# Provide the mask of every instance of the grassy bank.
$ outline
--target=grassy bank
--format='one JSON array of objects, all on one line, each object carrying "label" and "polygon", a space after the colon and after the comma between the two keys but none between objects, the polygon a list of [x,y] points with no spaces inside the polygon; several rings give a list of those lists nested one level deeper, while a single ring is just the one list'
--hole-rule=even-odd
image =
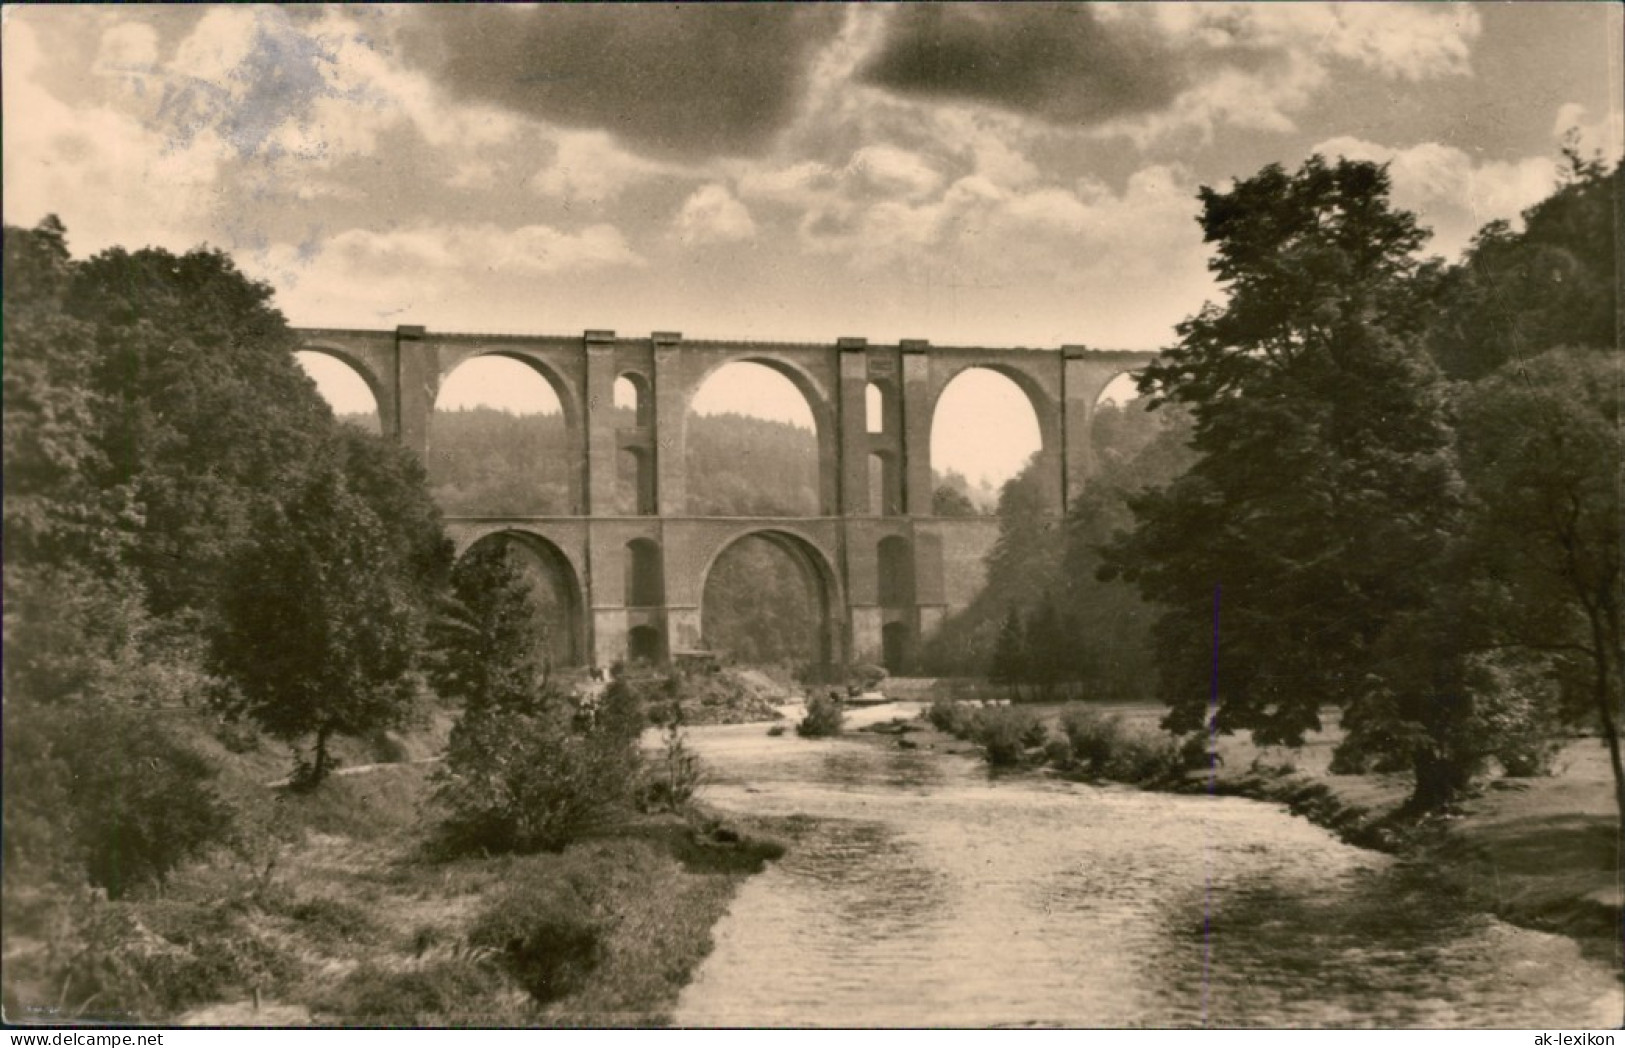
[{"label": "grassy bank", "polygon": [[331,781],[310,794],[266,789],[284,754],[222,754],[228,791],[261,791],[260,819],[243,828],[236,846],[179,869],[160,892],[117,900],[7,885],[5,949],[5,1016],[16,1022],[108,1021],[216,1025],[446,1026],[451,1025],[639,1026],[662,1025],[693,970],[710,950],[710,928],[723,914],[740,883],[783,849],[703,814],[627,814],[556,853],[450,858],[437,854],[434,830],[439,817],[428,801],[433,764],[416,763],[418,745],[408,741],[393,763]]},{"label": "grassy bank", "polygon": [[[1324,730],[1310,737],[1302,748],[1258,747],[1245,738],[1227,735],[1215,741],[1216,767],[1181,771],[1171,747],[1159,748],[1161,708],[1148,706],[1095,707],[1101,718],[1116,721],[1100,760],[1089,764],[1067,742],[1061,706],[1029,706],[1010,716],[1027,716],[1044,726],[1046,742],[1029,735],[1022,762],[1005,762],[1083,780],[1124,781],[1147,789],[1239,796],[1280,804],[1356,845],[1395,853],[1440,891],[1516,925],[1574,937],[1590,957],[1621,963],[1621,903],[1618,882],[1621,843],[1606,752],[1597,738],[1572,738],[1563,745],[1551,775],[1526,778],[1494,777],[1447,815],[1416,819],[1401,811],[1411,789],[1405,774],[1331,774],[1331,754],[1342,737],[1335,709],[1323,711]],[[962,731],[912,736],[916,744],[954,751],[995,755],[972,728],[968,711],[959,717],[939,713],[936,720]],[[1020,734],[1020,725],[1005,725],[1003,735]],[[1114,760],[1107,751],[1114,747],[1130,758]]]}]

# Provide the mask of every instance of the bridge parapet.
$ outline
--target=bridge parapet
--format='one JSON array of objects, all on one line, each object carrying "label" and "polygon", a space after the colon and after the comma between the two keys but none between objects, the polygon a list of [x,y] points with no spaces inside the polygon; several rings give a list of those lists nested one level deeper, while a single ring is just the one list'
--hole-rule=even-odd
[{"label": "bridge parapet", "polygon": [[[596,328],[574,336],[441,332],[406,324],[391,330],[299,328],[300,348],[339,358],[360,374],[376,399],[383,431],[426,457],[434,404],[446,375],[475,356],[499,355],[525,363],[551,385],[563,408],[570,460],[572,517],[450,518],[447,526],[460,551],[498,533],[545,550],[576,591],[575,656],[604,663],[626,656],[629,630],[662,628],[665,651],[701,646],[704,579],[722,549],[746,534],[766,535],[802,559],[823,586],[831,658],[878,658],[902,629],[911,648],[948,614],[968,604],[982,585],[985,557],[998,533],[992,518],[949,519],[933,517],[932,423],[941,394],[958,375],[971,368],[991,369],[1016,383],[1033,407],[1042,440],[1039,467],[1046,505],[1057,516],[1096,467],[1089,436],[1097,399],[1114,377],[1143,368],[1156,354],[1069,346],[1053,349],[936,346],[917,338],[884,345],[853,337],[827,343],[687,339],[676,331],[635,338]],[[687,513],[686,440],[691,403],[708,377],[732,362],[757,362],[787,377],[807,401],[815,422],[820,461],[819,516],[804,518],[705,518]],[[627,601],[632,546],[640,541],[659,549],[661,605],[641,605]],[[617,465],[623,454],[637,463],[637,516],[617,515]],[[614,383],[625,376],[639,392],[639,416],[634,426],[622,426],[614,411]],[[869,422],[871,388],[881,403],[878,428]],[[907,601],[897,600],[899,575],[907,575]],[[907,572],[896,566],[906,548]]]}]

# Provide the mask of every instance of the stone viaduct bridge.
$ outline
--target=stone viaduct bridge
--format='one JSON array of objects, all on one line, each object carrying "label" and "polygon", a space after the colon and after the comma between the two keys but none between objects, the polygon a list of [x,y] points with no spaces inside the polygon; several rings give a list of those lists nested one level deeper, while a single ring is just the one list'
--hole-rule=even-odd
[{"label": "stone viaduct bridge", "polygon": [[[967,605],[982,586],[984,557],[997,535],[996,519],[934,517],[930,430],[938,399],[951,380],[968,368],[986,368],[1010,378],[1032,403],[1042,440],[1037,466],[1047,509],[1057,517],[1095,465],[1089,436],[1096,401],[1112,378],[1144,367],[1155,355],[1141,352],[937,347],[916,339],[885,346],[845,337],[832,344],[698,341],[665,331],[634,339],[595,329],[578,336],[450,335],[404,325],[391,330],[301,329],[299,349],[337,358],[352,367],[372,390],[383,431],[426,457],[436,396],[445,376],[474,356],[499,355],[528,364],[552,386],[563,409],[571,463],[571,515],[515,518],[447,517],[459,553],[496,534],[527,545],[555,577],[565,598],[569,657],[602,665],[630,656],[656,659],[705,646],[701,598],[710,568],[730,543],[757,534],[789,552],[824,606],[822,648],[828,661],[872,661],[906,669],[921,638],[929,636],[944,617]],[[813,517],[700,517],[685,513],[685,433],[691,400],[711,373],[731,362],[761,363],[788,378],[806,399],[815,422],[820,459],[820,515]],[[637,515],[617,511],[618,458],[635,459]],[[639,394],[634,425],[614,409],[614,385],[625,377]]]}]

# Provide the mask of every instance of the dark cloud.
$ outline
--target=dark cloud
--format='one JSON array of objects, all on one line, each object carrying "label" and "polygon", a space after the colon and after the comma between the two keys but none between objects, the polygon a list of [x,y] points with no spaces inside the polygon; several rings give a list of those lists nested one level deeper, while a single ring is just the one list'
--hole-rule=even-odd
[{"label": "dark cloud", "polygon": [[837,5],[745,4],[557,5],[518,8],[505,5],[432,5],[410,9],[401,39],[405,56],[459,98],[493,103],[555,124],[610,130],[627,146],[644,152],[687,158],[760,152],[796,112],[814,52],[833,37],[844,15]]},{"label": "dark cloud", "polygon": [[1167,45],[1137,25],[1103,22],[1089,6],[1080,4],[952,4],[911,4],[893,10],[881,48],[860,73],[867,82],[904,94],[978,101],[1062,123],[1090,124],[1159,109],[1170,103],[1187,82],[1179,61]]}]

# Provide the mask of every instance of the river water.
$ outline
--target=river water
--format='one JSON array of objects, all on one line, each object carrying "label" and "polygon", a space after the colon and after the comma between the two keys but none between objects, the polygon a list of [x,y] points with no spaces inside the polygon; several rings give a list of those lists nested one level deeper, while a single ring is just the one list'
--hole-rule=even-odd
[{"label": "river water", "polygon": [[[1352,847],[1274,805],[1234,798],[1178,796],[1021,777],[991,778],[979,760],[858,740],[769,737],[761,724],[693,729],[690,738],[711,772],[705,803],[744,814],[809,817],[786,857],[747,882],[714,933],[715,947],[679,1000],[674,1022],[682,1026],[1459,1027],[1595,1027],[1617,1025],[1623,1001],[1618,979],[1565,938],[1515,928],[1479,914],[1461,912],[1389,857]],[[895,716],[899,708],[881,708],[867,719]]]}]

